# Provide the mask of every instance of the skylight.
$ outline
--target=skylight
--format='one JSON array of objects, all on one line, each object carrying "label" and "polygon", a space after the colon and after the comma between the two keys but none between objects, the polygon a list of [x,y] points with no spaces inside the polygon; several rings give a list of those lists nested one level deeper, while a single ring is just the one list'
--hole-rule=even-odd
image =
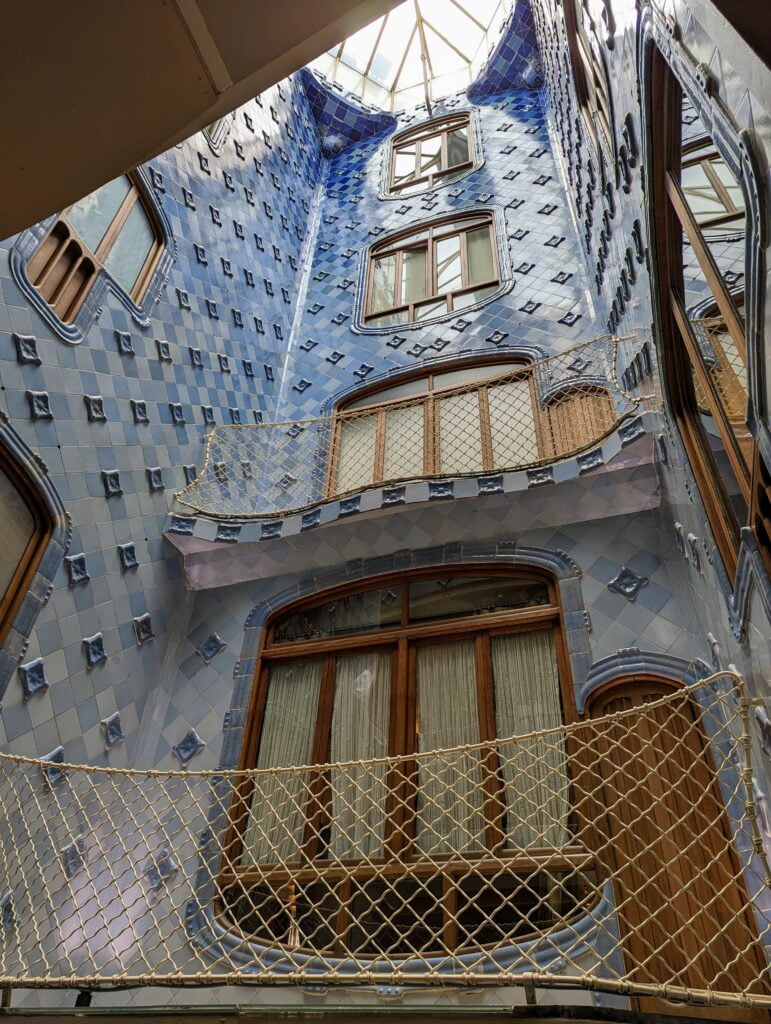
[{"label": "skylight", "polygon": [[503,23],[511,8],[513,0],[405,0],[388,13],[346,39],[312,63],[311,67],[366,102],[387,110],[396,111],[427,101],[431,103],[465,88],[472,82],[484,64],[491,47],[497,42]]}]

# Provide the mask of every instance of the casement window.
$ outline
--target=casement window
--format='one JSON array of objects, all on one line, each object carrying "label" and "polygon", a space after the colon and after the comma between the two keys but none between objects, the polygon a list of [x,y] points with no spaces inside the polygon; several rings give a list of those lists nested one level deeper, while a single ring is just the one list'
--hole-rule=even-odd
[{"label": "casement window", "polygon": [[27,267],[27,277],[59,319],[67,325],[74,321],[100,271],[104,270],[136,304],[140,303],[162,251],[163,241],[159,226],[149,204],[144,200],[137,179],[130,175],[123,175],[111,181],[74,204],[57,219],[29,260]]},{"label": "casement window", "polygon": [[429,320],[464,309],[494,294],[501,285],[492,212],[482,212],[452,217],[389,238],[370,249],[364,320],[367,327],[387,327]]},{"label": "casement window", "polygon": [[740,186],[709,138],[704,138],[683,147],[680,184],[685,199],[700,229],[718,226],[728,229],[743,230],[744,204]]},{"label": "casement window", "polygon": [[527,466],[564,456],[600,439],[613,427],[617,419],[610,393],[598,387],[568,389],[540,403],[533,368],[516,361],[462,365],[410,378],[355,399],[338,411],[333,437],[328,482],[330,496],[386,482],[431,476],[472,474]]},{"label": "casement window", "polygon": [[735,571],[741,528],[752,524],[765,558],[770,558],[771,496],[768,477],[747,424],[748,366],[743,294],[736,291],[735,281],[743,281],[747,272],[744,231],[744,207],[740,185],[689,108],[688,125],[693,141],[682,143],[683,103],[681,87],[659,54],[653,102],[655,120],[654,136],[663,141],[653,154],[654,216],[656,259],[664,329],[665,370],[672,405],[722,560],[731,574]]},{"label": "casement window", "polygon": [[0,458],[0,531],[3,541],[0,545],[0,644],[2,644],[26,594],[49,537],[51,529],[50,518],[38,495],[16,463],[8,458]]},{"label": "casement window", "polygon": [[[569,799],[569,768],[565,750],[553,751],[536,769],[515,771],[510,763],[498,764],[497,755],[457,754],[459,771],[443,755],[419,758],[408,772],[381,761],[351,773],[345,762],[412,755],[558,726],[576,717],[554,583],[537,572],[460,569],[450,574],[418,572],[336,592],[289,611],[270,624],[263,648],[243,746],[242,768],[310,767],[303,773],[258,778],[234,799],[229,844],[219,882],[224,912],[232,923],[258,940],[368,955],[431,950],[440,940],[461,949],[522,937],[578,910],[585,893],[569,867],[575,826]],[[547,901],[539,887],[545,879],[529,859],[527,885],[518,874],[531,849],[564,881]],[[392,885],[398,887],[400,910],[394,918]],[[386,884],[379,865],[391,866]]]},{"label": "casement window", "polygon": [[402,195],[450,182],[472,167],[475,161],[475,149],[471,129],[470,114],[460,113],[411,128],[395,136],[391,142],[388,192],[393,195]]},{"label": "casement window", "polygon": [[587,0],[563,0],[563,6],[573,73],[578,98],[590,136],[598,143],[602,138],[608,150],[612,152],[613,123],[607,74],[603,60],[601,46]]}]

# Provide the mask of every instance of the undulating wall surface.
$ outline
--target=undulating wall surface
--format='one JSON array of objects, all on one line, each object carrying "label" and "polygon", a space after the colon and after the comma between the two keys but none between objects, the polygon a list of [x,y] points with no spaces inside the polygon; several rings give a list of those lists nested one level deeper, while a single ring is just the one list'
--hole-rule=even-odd
[{"label": "undulating wall surface", "polygon": [[[200,134],[153,162],[147,177],[167,217],[176,255],[145,327],[111,294],[79,345],[57,336],[13,280],[8,259],[14,239],[0,247],[0,371],[3,413],[32,451],[41,458],[73,524],[67,562],[62,563],[24,651],[14,651],[23,666],[42,658],[48,686],[26,699],[19,672],[8,677],[0,721],[1,749],[42,756],[63,745],[65,760],[148,767],[201,769],[237,761],[261,621],[271,608],[335,582],[414,565],[505,558],[514,544],[565,557],[581,571],[575,616],[568,624],[574,680],[579,691],[625,671],[658,670],[681,679],[689,662],[738,667],[764,697],[771,677],[767,585],[749,571],[730,581],[722,570],[676,428],[659,406],[643,173],[646,135],[636,78],[639,17],[633,0],[595,0],[613,101],[614,152],[597,152],[587,137],[573,87],[561,5],[555,0],[533,0],[535,30],[524,3],[504,56],[483,74],[485,87],[438,103],[433,113],[472,110],[482,163],[459,180],[423,194],[384,199],[382,190],[388,135],[427,117],[424,107],[389,118],[362,108],[303,72],[237,112],[219,153]],[[209,543],[206,570],[186,587],[184,558],[164,537],[173,494],[191,480],[207,425],[326,415],[340,398],[389,375],[480,354],[548,356],[609,332],[626,338],[619,369],[629,365],[646,340],[651,361],[629,386],[649,412],[640,430],[574,473],[528,482],[517,495],[466,490],[251,543]],[[372,333],[357,326],[366,248],[389,233],[447,213],[492,208],[498,221],[505,293],[485,305],[433,324]],[[690,53],[712,69],[716,94],[769,162],[768,118],[741,82],[739,53],[731,69],[683,3],[665,5]],[[106,656],[88,668],[86,640],[100,634]],[[89,421],[84,395],[103,397],[105,420]],[[102,721],[117,712],[123,737],[106,744]],[[319,996],[254,992],[249,997],[285,1002]],[[44,416],[26,392],[47,393],[52,417]],[[458,1001],[459,995],[422,993],[415,1002]],[[38,360],[27,357],[16,336],[32,337]],[[511,993],[493,992],[473,999],[511,1003]],[[133,402],[145,402],[148,422],[137,422]],[[334,999],[375,1000],[379,995],[354,993]]]}]

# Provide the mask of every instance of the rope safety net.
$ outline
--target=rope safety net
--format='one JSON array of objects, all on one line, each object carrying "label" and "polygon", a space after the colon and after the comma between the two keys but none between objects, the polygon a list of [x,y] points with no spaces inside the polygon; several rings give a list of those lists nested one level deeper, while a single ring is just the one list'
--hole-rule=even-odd
[{"label": "rope safety net", "polygon": [[335,416],[267,423],[217,426],[206,435],[203,463],[195,479],[175,496],[180,505],[219,518],[257,519],[302,511],[322,501],[355,493],[365,488],[409,480],[530,469],[583,451],[602,440],[637,408],[640,400],[629,395],[619,383],[616,363],[620,344],[630,339],[604,336],[527,366],[496,373],[494,365],[478,367],[479,378],[432,394],[396,400],[338,412]]},{"label": "rope safety net", "polygon": [[139,771],[64,765],[9,755],[0,755],[0,859],[4,887],[1,898],[0,983],[4,986],[80,986],[187,984],[474,984],[561,986],[749,1006],[771,1006],[764,947],[771,941],[771,888],[764,841],[769,837],[764,801],[752,784],[750,717],[762,713],[732,673],[721,673],[675,692],[640,692],[639,701],[575,724],[483,744],[373,761],[242,772]]}]

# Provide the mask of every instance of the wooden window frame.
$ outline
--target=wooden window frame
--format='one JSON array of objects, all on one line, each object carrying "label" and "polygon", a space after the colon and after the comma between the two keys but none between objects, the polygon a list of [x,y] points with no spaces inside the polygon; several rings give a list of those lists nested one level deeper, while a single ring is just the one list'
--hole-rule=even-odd
[{"label": "wooden window frame", "polygon": [[[712,166],[713,161],[723,159],[709,136],[705,136],[688,143],[683,147],[681,164],[683,168],[694,166],[701,166],[716,196],[725,208],[725,213],[711,217],[697,224],[698,230],[720,226],[745,216],[745,208],[736,206],[730,194]],[[699,155],[698,151],[704,148],[706,142],[711,147]]]},{"label": "wooden window frame", "polygon": [[[100,272],[106,273],[114,280],[105,263],[135,205],[140,204],[152,228],[154,240],[130,293],[118,281],[114,282],[139,306],[164,250],[164,241],[158,217],[145,196],[143,184],[136,173],[125,175],[131,185],[96,249],[92,251],[68,220],[69,208],[57,218],[28,261],[27,272],[31,282],[63,323],[70,324],[74,322]],[[80,253],[72,258],[68,268],[50,296],[46,296],[43,290],[50,276],[56,269],[70,246]],[[86,275],[75,293],[68,299],[64,308],[58,310],[57,305],[67,298],[67,290],[82,268]],[[52,237],[58,240],[51,250],[48,243]]]},{"label": "wooden window frame", "polygon": [[[407,190],[416,191],[433,188],[436,184],[443,184],[448,177],[452,180],[460,174],[474,167],[476,158],[476,146],[473,136],[471,116],[469,112],[461,112],[410,128],[398,134],[391,140],[388,165],[388,187],[387,191],[389,195],[400,196]],[[448,166],[447,135],[461,128],[467,129],[468,159],[459,165]],[[425,174],[420,174],[422,142],[437,138],[441,138],[441,169]],[[415,163],[415,176],[405,181],[397,182],[395,172],[396,157],[399,150],[412,144],[416,144]]]},{"label": "wooden window frame", "polygon": [[[493,286],[500,287],[501,277],[494,216],[491,211],[475,211],[456,215],[450,214],[438,220],[399,233],[372,247],[369,252],[363,318],[365,326],[375,320],[406,311],[408,318],[401,325],[424,322],[414,318],[416,308],[446,299],[446,310],[430,314],[425,323],[454,312],[454,297]],[[438,292],[435,242],[456,236],[460,237],[460,254],[463,285],[450,291]],[[488,280],[469,285],[466,235],[485,226],[489,229],[494,277]],[[420,250],[426,252],[426,295],[419,300],[406,303],[401,303],[401,275],[404,252]],[[371,308],[375,262],[391,255],[396,255],[394,293],[395,305],[374,312]],[[427,231],[428,237],[410,244],[409,238]],[[464,219],[469,221],[468,227],[461,226]]]},{"label": "wooden window frame", "polygon": [[[494,366],[503,363],[521,362],[520,370],[529,371],[528,378],[536,445],[540,461],[564,457],[564,439],[557,428],[554,412],[561,401],[584,394],[592,398],[603,398],[612,403],[609,389],[596,388],[591,391],[580,382],[551,396],[543,407],[539,398],[533,364],[526,358],[501,355],[449,363],[428,372],[422,367],[395,380],[374,384],[350,397],[349,402],[360,402],[362,398],[372,394],[373,404],[358,407],[355,412],[363,416],[372,415],[377,417],[375,432],[375,456],[372,481],[364,486],[375,487],[387,482],[384,470],[387,434],[387,414],[389,409],[411,403],[424,405],[424,451],[421,478],[465,475],[454,472],[443,472],[441,466],[440,431],[440,401],[459,389],[475,391],[478,397],[482,460],[481,473],[494,472],[502,469],[494,461],[494,436],[487,392],[500,381],[502,375],[495,375]],[[343,403],[336,411],[331,436],[324,494],[329,500],[344,492],[337,490],[337,476],[342,443],[342,433],[348,407]],[[435,378],[454,370],[487,367],[491,370],[490,376],[480,373],[478,381],[435,387]],[[426,380],[426,390],[421,394],[377,402],[377,393],[398,385],[421,379]],[[601,441],[608,431],[599,436],[592,435],[590,442]],[[607,430],[612,430],[616,424],[615,417]],[[407,476],[387,479],[411,479]]]},{"label": "wooden window frame", "polygon": [[562,0],[571,62],[576,90],[582,114],[590,136],[595,144],[595,148],[599,148],[598,123],[608,152],[612,154],[613,125],[612,108],[604,64],[598,59],[595,49],[600,47],[599,37],[586,0]]},{"label": "wooden window frame", "polygon": [[[563,723],[578,721],[558,585],[550,573],[536,568],[493,565],[459,565],[442,569],[428,568],[356,581],[312,596],[283,609],[268,622],[261,640],[239,763],[239,772],[253,768],[257,762],[268,692],[270,666],[295,661],[321,660],[323,665],[311,764],[328,765],[334,691],[330,679],[335,657],[365,650],[392,651],[391,697],[389,717],[389,756],[407,756],[416,753],[417,684],[415,666],[417,644],[475,640],[476,688],[480,743],[496,740],[494,691],[489,641],[495,636],[540,629],[553,631]],[[219,874],[219,892],[237,883],[245,887],[267,881],[273,885],[337,878],[363,880],[376,877],[409,878],[436,874],[438,861],[447,891],[454,872],[468,873],[470,861],[479,873],[498,873],[504,859],[512,872],[533,870],[534,861],[540,860],[552,870],[591,866],[594,858],[577,845],[570,845],[556,852],[549,848],[534,848],[525,854],[506,851],[503,827],[503,782],[494,750],[483,764],[484,849],[457,862],[449,855],[420,856],[414,847],[417,790],[403,781],[385,780],[388,788],[382,856],[330,866],[318,856],[318,829],[321,819],[331,821],[329,785],[322,771],[313,786],[300,855],[295,864],[238,868],[252,789],[250,780],[245,778],[233,796]],[[497,611],[409,623],[409,583],[451,577],[489,578],[494,576],[546,584],[550,603],[522,609]],[[399,624],[365,632],[318,639],[274,642],[277,623],[300,610],[383,587],[401,588],[401,616]],[[219,898],[217,912],[230,929],[234,926]],[[415,774],[414,762],[406,762],[406,773]]]},{"label": "wooden window frame", "polygon": [[740,535],[736,517],[701,428],[691,374],[696,376],[711,413],[742,496],[750,509],[753,453],[740,447],[705,363],[685,307],[683,245],[687,238],[709,288],[717,309],[741,357],[747,361],[744,328],[731,295],[679,183],[682,160],[682,88],[660,51],[654,50],[652,107],[659,123],[653,130],[663,142],[653,150],[652,177],[652,216],[656,257],[651,264],[658,269],[658,288],[664,336],[664,367],[673,410],[722,561],[732,578],[736,573]]},{"label": "wooden window frame", "polygon": [[0,646],[4,642],[22,603],[30,587],[34,574],[45,551],[53,529],[52,519],[40,495],[16,461],[0,445],[0,467],[17,490],[32,516],[34,527],[32,534],[20,557],[5,593],[0,594]]}]

